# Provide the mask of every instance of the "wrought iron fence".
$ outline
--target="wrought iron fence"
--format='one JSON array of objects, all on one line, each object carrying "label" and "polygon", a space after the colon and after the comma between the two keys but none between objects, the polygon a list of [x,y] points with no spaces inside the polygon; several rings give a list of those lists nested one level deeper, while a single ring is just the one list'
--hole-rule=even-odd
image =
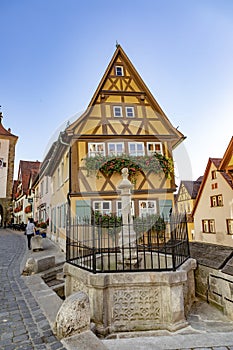
[{"label": "wrought iron fence", "polygon": [[137,218],[127,225],[123,225],[119,218],[105,216],[95,217],[90,219],[85,217],[73,219],[69,226],[67,234],[66,249],[66,258],[67,262],[94,273],[111,272],[164,271],[175,270],[190,257],[187,226],[186,214],[171,215],[169,221],[165,222],[162,217],[157,216],[141,218]]}]

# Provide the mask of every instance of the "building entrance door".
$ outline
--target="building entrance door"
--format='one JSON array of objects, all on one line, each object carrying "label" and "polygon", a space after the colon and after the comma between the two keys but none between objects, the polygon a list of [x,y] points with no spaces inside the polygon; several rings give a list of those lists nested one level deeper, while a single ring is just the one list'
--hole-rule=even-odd
[{"label": "building entrance door", "polygon": [[3,219],[3,208],[1,204],[0,206],[0,227],[4,226],[3,225],[4,220]]}]

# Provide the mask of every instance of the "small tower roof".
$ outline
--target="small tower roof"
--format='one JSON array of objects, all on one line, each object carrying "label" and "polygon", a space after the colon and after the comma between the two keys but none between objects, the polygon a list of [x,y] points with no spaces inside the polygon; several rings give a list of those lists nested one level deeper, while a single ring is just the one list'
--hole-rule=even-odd
[{"label": "small tower roof", "polygon": [[10,129],[6,130],[3,125],[2,122],[3,116],[1,110],[0,113],[0,136],[2,136],[14,138],[18,138],[18,137],[12,134]]}]

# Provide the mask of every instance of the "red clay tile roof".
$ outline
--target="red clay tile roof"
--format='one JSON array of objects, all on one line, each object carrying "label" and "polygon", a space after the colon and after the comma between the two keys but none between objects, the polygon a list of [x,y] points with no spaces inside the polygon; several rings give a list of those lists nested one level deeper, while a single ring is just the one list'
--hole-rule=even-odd
[{"label": "red clay tile roof", "polygon": [[13,199],[14,197],[17,192],[18,180],[14,180],[13,183],[12,193]]},{"label": "red clay tile roof", "polygon": [[32,176],[34,180],[39,171],[41,162],[37,161],[26,161],[20,160],[19,169],[19,175],[21,172],[22,180],[22,189],[24,194],[26,194],[28,189],[30,177]]}]

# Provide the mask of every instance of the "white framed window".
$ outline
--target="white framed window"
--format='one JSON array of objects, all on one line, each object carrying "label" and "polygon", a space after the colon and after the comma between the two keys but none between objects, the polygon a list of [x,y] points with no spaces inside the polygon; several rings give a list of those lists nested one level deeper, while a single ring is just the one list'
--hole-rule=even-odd
[{"label": "white framed window", "polygon": [[228,219],[226,220],[227,222],[227,233],[233,235],[233,219]]},{"label": "white framed window", "polygon": [[121,155],[125,152],[124,147],[124,143],[116,142],[118,143],[108,143],[108,154],[111,155]]},{"label": "white framed window", "polygon": [[59,166],[57,170],[57,187],[58,189],[61,185],[61,166]]},{"label": "white framed window", "polygon": [[213,220],[209,220],[209,232],[214,233],[215,231],[215,221]]},{"label": "white framed window", "polygon": [[93,201],[93,208],[94,212],[98,212],[103,215],[107,215],[111,213],[111,201]]},{"label": "white framed window", "polygon": [[45,193],[48,193],[49,183],[49,179],[47,175],[45,178],[46,185],[45,188]]},{"label": "white framed window", "polygon": [[130,118],[134,118],[135,116],[134,107],[133,107],[127,106],[129,107],[125,107],[126,117]]},{"label": "white framed window", "polygon": [[[116,215],[119,217],[121,217],[122,213],[122,203],[121,201],[117,201],[116,204]],[[134,205],[134,201],[131,201],[131,216],[134,216],[135,214]]]},{"label": "white framed window", "polygon": [[52,178],[51,185],[51,192],[53,196],[55,191],[56,185],[56,179],[55,174]]},{"label": "white framed window", "polygon": [[207,219],[203,220],[202,221],[202,228],[204,233],[215,233],[215,221],[212,219],[209,220]]},{"label": "white framed window", "polygon": [[211,207],[216,207],[223,206],[223,196],[221,195],[217,195],[215,196],[211,196],[210,199],[211,203]]},{"label": "white framed window", "polygon": [[58,221],[57,219],[58,223],[57,222],[59,228],[60,226],[61,228],[61,219],[62,221],[61,214],[61,206],[58,206],[57,208],[57,212],[58,216],[57,214]]},{"label": "white framed window", "polygon": [[217,178],[216,174],[217,176],[216,171],[217,170],[212,170],[211,173],[211,177],[212,179],[216,179]]},{"label": "white framed window", "polygon": [[216,207],[217,205],[217,197],[216,196],[212,196],[211,199],[211,205],[212,207]]},{"label": "white framed window", "polygon": [[123,76],[124,75],[124,71],[122,66],[116,66],[115,68],[115,72],[116,76]]},{"label": "white framed window", "polygon": [[62,161],[61,166],[61,175],[60,173],[61,179],[60,178],[61,182],[60,184],[62,185],[64,181],[64,161]]},{"label": "white framed window", "polygon": [[209,232],[209,227],[208,220],[203,220],[202,223],[203,228],[203,232]]},{"label": "white framed window", "polygon": [[40,186],[40,192],[41,198],[44,194],[44,180],[42,180]]},{"label": "white framed window", "polygon": [[61,228],[65,228],[66,222],[66,204],[62,204],[60,208],[60,213],[61,219],[60,226]]},{"label": "white framed window", "polygon": [[160,142],[147,142],[147,154],[150,155],[154,154],[155,152],[158,153],[163,154],[162,147],[162,143]]},{"label": "white framed window", "polygon": [[120,106],[115,106],[113,107],[114,117],[123,117],[122,111],[122,107]]},{"label": "white framed window", "polygon": [[129,155],[134,156],[143,156],[144,154],[144,146],[143,142],[129,142],[128,147],[129,145]]},{"label": "white framed window", "polygon": [[223,196],[222,195],[218,195],[217,198],[218,207],[219,206],[223,206]]},{"label": "white framed window", "polygon": [[157,213],[157,209],[156,202],[155,200],[140,200],[139,203],[139,216],[141,217],[149,215],[155,214]]},{"label": "white framed window", "polygon": [[88,153],[89,157],[95,157],[97,155],[105,155],[105,144],[103,143],[88,143]]}]

